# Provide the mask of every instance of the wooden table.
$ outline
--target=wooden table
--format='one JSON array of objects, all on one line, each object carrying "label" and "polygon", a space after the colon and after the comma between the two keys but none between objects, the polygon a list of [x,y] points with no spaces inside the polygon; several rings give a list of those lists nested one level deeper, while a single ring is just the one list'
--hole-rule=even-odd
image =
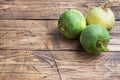
[{"label": "wooden table", "polygon": [[95,6],[98,6],[107,0],[0,0],[0,80],[120,80],[120,20],[120,6],[117,5],[119,4],[114,3],[111,7],[115,14],[116,18],[116,23],[114,27],[110,32],[111,38],[110,42],[108,46],[110,50],[109,52],[104,52],[100,55],[96,56],[90,55],[85,52],[81,46],[79,42],[79,39],[71,40],[64,38],[60,33],[57,27],[57,24],[59,16],[65,11],[69,9],[75,9],[79,10],[86,15],[89,9]]}]

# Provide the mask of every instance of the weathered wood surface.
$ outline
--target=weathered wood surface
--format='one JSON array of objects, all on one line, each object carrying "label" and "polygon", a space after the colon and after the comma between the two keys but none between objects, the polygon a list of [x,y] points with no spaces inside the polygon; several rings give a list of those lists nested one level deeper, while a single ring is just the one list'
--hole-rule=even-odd
[{"label": "weathered wood surface", "polygon": [[119,80],[120,76],[120,52],[107,52],[97,56],[89,55],[84,52],[78,51],[37,51],[11,50],[1,50],[0,53],[1,51],[0,58],[1,56],[0,62],[1,60],[0,67],[0,76],[1,80],[10,80],[8,79],[15,80],[60,80],[61,77],[61,80],[101,80]]},{"label": "weathered wood surface", "polygon": [[[79,39],[71,40],[64,38],[60,33],[57,26],[57,20],[25,20],[0,20],[0,49],[14,49],[31,50],[48,50],[46,46],[46,44],[47,44],[50,50],[82,50],[81,45],[80,47]],[[111,40],[109,45],[110,51],[120,51],[120,27],[119,29],[120,22],[118,21],[117,20],[116,24],[110,33],[111,35]]]},{"label": "weathered wood surface", "polygon": [[115,2],[112,7],[111,7],[115,14],[116,18],[116,23],[114,27],[110,32],[111,38],[108,48],[110,49],[109,52],[104,52],[100,55],[91,55],[87,54],[81,46],[79,42],[79,39],[71,40],[67,39],[62,36],[57,28],[57,19],[59,18],[60,14],[69,9],[77,9],[81,11],[86,15],[88,10],[89,9],[95,6],[97,6],[101,4],[107,0],[0,0],[0,80],[119,80],[120,78],[120,20],[120,7]]},{"label": "weathered wood surface", "polygon": [[[83,12],[85,16],[86,15],[87,15],[88,10],[93,7],[98,6],[103,3],[105,3],[103,2],[108,0],[73,0],[75,1],[71,0],[0,0],[0,19],[58,19],[60,15],[61,14],[65,11],[69,9],[77,9]],[[113,6],[111,6],[111,7],[115,14],[116,18],[116,19],[120,19],[120,6],[119,8],[118,4],[113,4]]]}]

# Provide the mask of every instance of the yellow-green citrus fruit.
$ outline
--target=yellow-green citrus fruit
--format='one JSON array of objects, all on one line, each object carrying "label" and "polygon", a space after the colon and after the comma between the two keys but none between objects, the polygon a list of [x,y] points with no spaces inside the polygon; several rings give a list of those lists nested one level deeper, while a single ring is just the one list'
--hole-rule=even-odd
[{"label": "yellow-green citrus fruit", "polygon": [[80,34],[86,27],[86,21],[83,15],[80,11],[76,10],[67,10],[69,11],[65,11],[60,17],[58,21],[58,27],[60,31],[64,36],[68,38],[73,39],[80,36]]},{"label": "yellow-green citrus fruit", "polygon": [[94,54],[98,54],[102,52],[103,51],[108,51],[108,50],[107,46],[110,40],[110,36],[108,30],[107,32],[107,28],[106,30],[103,26],[97,25],[88,25],[85,30],[81,33],[80,40],[81,44],[85,50],[89,53]]},{"label": "yellow-green citrus fruit", "polygon": [[103,26],[108,30],[111,30],[115,23],[115,18],[114,14],[110,8],[103,9],[101,5],[100,7],[96,7],[90,10],[88,13],[86,20],[88,25],[93,24],[97,24]]}]

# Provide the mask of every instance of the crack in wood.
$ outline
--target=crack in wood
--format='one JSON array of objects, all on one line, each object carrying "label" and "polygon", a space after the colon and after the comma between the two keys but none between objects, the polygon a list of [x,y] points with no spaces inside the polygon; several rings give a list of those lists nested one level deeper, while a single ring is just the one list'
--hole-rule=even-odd
[{"label": "crack in wood", "polygon": [[[54,60],[54,61],[56,68],[57,71],[59,76],[59,80],[62,80],[62,77],[58,66],[56,60]],[[48,46],[46,46],[48,45],[44,43],[47,49],[50,50]],[[53,55],[52,55],[51,51],[49,51],[53,59],[54,59]]]},{"label": "crack in wood", "polygon": [[46,59],[47,58],[53,60],[53,59],[49,57],[44,55],[35,54],[33,54],[38,56],[49,64],[52,69],[53,67],[53,63]]}]

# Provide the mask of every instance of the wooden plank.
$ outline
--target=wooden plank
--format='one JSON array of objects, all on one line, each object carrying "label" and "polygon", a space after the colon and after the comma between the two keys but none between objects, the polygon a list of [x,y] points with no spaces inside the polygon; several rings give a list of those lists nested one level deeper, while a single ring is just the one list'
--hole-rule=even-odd
[{"label": "wooden plank", "polygon": [[17,50],[0,50],[0,77],[2,80],[6,80],[10,79],[15,80],[82,80],[80,79],[85,80],[119,80],[120,76],[120,61],[119,56],[120,58],[120,52],[105,52],[100,55],[90,55],[80,51],[35,51]]},{"label": "wooden plank", "polygon": [[[83,50],[79,42],[79,39],[72,40],[68,39],[67,39],[61,35],[57,27],[57,20],[25,20],[0,20],[0,49],[13,49],[36,50],[48,50],[46,46],[47,46],[51,49],[49,50]],[[111,51],[120,51],[120,30],[119,26],[120,22],[118,21],[117,21],[115,26],[111,32],[110,31],[111,39],[109,46],[110,50]]]},{"label": "wooden plank", "polygon": [[59,69],[61,73],[62,79],[69,80],[119,80],[120,78],[120,67],[119,69],[120,65],[119,52],[118,53],[114,52],[103,53],[102,55],[98,56],[90,56],[89,54],[89,56],[84,53],[80,52],[73,52],[74,53],[73,55],[69,53],[73,53],[71,52],[64,52],[63,54],[61,53],[57,53],[57,52],[53,54],[57,57],[54,58],[60,60],[60,62],[56,63],[59,65]]},{"label": "wooden plank", "polygon": [[58,75],[57,70],[54,64],[55,62],[48,58],[45,57],[51,57],[50,53],[46,52],[39,52],[25,51],[13,50],[15,51],[7,50],[3,50],[5,51],[0,51],[0,79],[3,80],[7,80],[11,79],[12,80],[52,80],[56,79],[54,80],[59,80],[59,76]]},{"label": "wooden plank", "polygon": [[[93,7],[98,6],[104,2],[105,2],[104,0],[100,1],[101,0],[73,0],[75,1],[71,0],[49,0],[51,1],[45,0],[13,0],[5,1],[7,0],[3,0],[1,1],[0,2],[0,19],[58,19],[61,14],[65,11],[69,9],[75,9],[79,10],[85,14],[83,15],[87,15],[88,10]],[[115,14],[116,18],[116,19],[120,19],[119,15],[120,9],[120,7],[117,5],[115,4],[111,7]]]}]

